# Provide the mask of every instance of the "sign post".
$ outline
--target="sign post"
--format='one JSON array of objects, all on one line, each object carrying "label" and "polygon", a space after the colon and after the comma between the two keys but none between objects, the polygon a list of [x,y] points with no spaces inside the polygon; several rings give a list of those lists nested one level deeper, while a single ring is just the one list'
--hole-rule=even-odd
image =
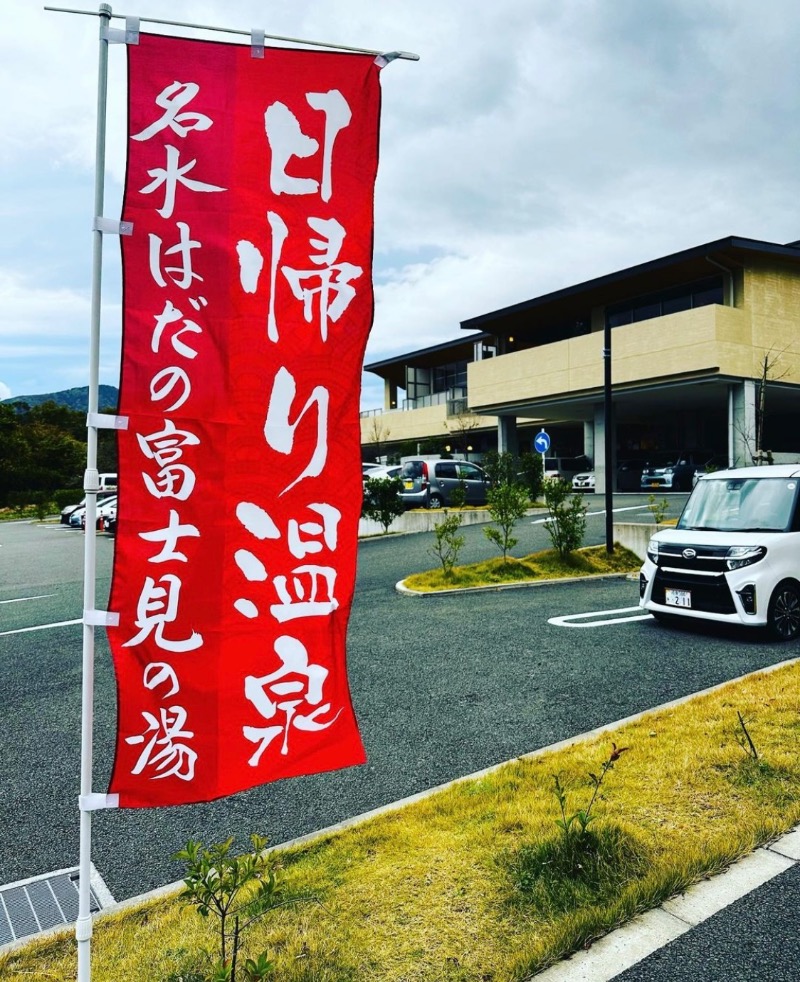
[{"label": "sign post", "polygon": [[534,437],[534,447],[541,455],[542,459],[543,477],[545,472],[545,456],[551,445],[550,435],[542,428],[538,434]]}]

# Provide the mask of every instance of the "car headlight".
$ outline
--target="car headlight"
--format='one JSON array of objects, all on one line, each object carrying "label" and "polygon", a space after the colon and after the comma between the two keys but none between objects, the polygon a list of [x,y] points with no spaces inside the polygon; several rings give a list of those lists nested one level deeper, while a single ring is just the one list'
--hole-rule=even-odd
[{"label": "car headlight", "polygon": [[728,570],[734,570],[751,565],[763,559],[767,552],[766,547],[760,546],[733,546],[728,549],[726,560]]},{"label": "car headlight", "polygon": [[657,563],[659,547],[659,542],[655,539],[650,539],[647,548],[647,554],[653,563]]}]

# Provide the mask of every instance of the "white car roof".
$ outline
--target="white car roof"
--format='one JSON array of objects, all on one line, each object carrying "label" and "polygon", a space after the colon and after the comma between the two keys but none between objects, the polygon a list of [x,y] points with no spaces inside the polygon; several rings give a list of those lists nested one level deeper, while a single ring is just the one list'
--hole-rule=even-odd
[{"label": "white car roof", "polygon": [[785,464],[763,465],[748,467],[742,467],[716,471],[701,476],[699,480],[710,480],[722,478],[756,478],[763,477],[786,478],[800,478],[800,463],[796,464]]}]

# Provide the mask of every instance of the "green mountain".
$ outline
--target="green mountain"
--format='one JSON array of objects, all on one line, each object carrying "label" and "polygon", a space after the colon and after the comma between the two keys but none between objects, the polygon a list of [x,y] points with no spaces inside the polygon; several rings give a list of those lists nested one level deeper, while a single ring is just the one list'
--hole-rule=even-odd
[{"label": "green mountain", "polygon": [[[84,412],[88,411],[88,386],[84,386],[46,394],[14,396],[0,401],[7,404],[27,403],[30,407],[51,401],[69,408]],[[100,410],[114,409],[118,406],[119,392],[118,387],[99,384],[98,401]]]}]

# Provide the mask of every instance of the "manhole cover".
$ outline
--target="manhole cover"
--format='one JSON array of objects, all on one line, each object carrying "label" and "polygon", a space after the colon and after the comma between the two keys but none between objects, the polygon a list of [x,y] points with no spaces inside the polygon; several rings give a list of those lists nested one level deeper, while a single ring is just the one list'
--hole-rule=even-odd
[{"label": "manhole cover", "polygon": [[[79,902],[79,870],[75,868],[46,874],[0,887],[0,947],[58,926],[74,923],[78,916]],[[92,866],[90,889],[90,908],[93,913],[115,902],[96,870]]]}]

